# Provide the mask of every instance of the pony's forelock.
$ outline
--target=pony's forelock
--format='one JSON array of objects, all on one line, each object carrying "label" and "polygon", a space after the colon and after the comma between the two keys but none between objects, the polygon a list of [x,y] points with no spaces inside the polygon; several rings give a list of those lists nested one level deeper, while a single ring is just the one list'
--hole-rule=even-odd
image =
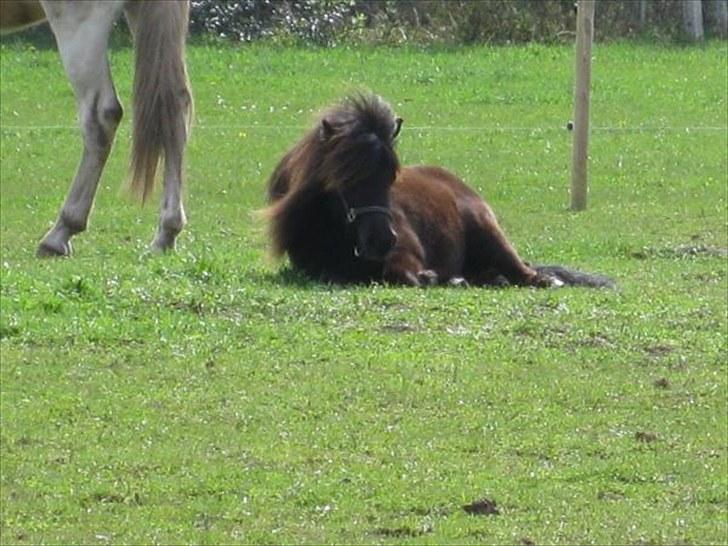
[{"label": "pony's forelock", "polygon": [[328,189],[341,189],[382,173],[385,168],[387,173],[396,171],[398,162],[394,149],[394,137],[397,131],[398,122],[391,107],[377,95],[358,93],[346,98],[341,102],[323,113],[319,123],[319,140],[321,145],[322,159],[319,163],[320,169],[320,182]]},{"label": "pony's forelock", "polygon": [[345,98],[338,104],[328,109],[321,117],[321,122],[326,122],[332,129],[334,137],[345,138],[350,138],[358,134],[367,133],[375,134],[384,143],[391,144],[396,130],[396,119],[391,106],[380,97],[374,94],[359,92]]}]

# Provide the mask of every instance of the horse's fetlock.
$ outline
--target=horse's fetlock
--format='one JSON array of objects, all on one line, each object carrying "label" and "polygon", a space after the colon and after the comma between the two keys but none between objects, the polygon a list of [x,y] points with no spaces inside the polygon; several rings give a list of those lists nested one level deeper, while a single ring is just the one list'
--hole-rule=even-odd
[{"label": "horse's fetlock", "polygon": [[66,211],[63,211],[60,216],[60,222],[65,229],[72,235],[85,231],[88,226],[88,219],[84,217],[78,217]]},{"label": "horse's fetlock", "polygon": [[186,217],[183,211],[178,211],[180,212],[169,214],[165,214],[162,219],[160,223],[162,229],[169,232],[176,234],[182,231],[187,222]]}]

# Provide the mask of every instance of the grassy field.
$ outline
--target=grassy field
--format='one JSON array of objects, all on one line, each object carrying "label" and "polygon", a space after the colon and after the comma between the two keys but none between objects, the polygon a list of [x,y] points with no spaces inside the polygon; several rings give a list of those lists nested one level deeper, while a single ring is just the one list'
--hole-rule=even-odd
[{"label": "grassy field", "polygon": [[[99,191],[90,230],[75,239],[75,258],[46,261],[34,259],[35,245],[57,214],[80,154],[72,95],[56,52],[5,41],[0,49],[1,309],[0,541],[4,544],[281,543],[725,544],[728,540],[728,406],[726,353],[728,266],[727,54],[725,41],[694,49],[599,44],[594,51],[590,208],[579,215],[567,211],[571,136],[564,128],[571,115],[572,48],[539,46],[442,50],[372,49],[303,50],[262,46],[189,48],[189,61],[198,112],[188,155],[187,227],[174,254],[155,258],[144,253],[157,221],[154,205],[141,209],[118,195],[128,162],[132,55],[123,47],[111,54],[117,86],[127,112]],[[383,94],[406,120],[398,149],[404,162],[442,164],[458,173],[487,197],[521,254],[533,262],[564,264],[609,275],[620,285],[617,291],[592,290],[343,288],[304,282],[266,259],[265,228],[251,212],[264,206],[264,182],[280,155],[301,135],[318,109],[359,86]],[[496,503],[498,514],[470,516],[462,507],[484,497]]]}]

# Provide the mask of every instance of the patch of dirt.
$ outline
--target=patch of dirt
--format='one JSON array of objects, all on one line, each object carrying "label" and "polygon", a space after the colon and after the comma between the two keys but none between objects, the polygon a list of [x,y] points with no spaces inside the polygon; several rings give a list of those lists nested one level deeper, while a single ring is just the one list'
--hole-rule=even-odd
[{"label": "patch of dirt", "polygon": [[605,501],[616,501],[624,499],[624,495],[618,492],[605,490],[606,491],[600,491],[597,495],[597,499]]},{"label": "patch of dirt", "polygon": [[471,515],[499,515],[500,513],[494,500],[483,498],[466,505],[462,507],[465,512]]},{"label": "patch of dirt", "polygon": [[431,528],[415,529],[410,527],[404,526],[403,527],[391,528],[378,528],[373,531],[374,534],[384,537],[391,538],[414,538],[419,537],[427,533],[432,532]]},{"label": "patch of dirt", "polygon": [[520,539],[520,544],[524,546],[536,546],[536,542],[532,539],[527,537],[524,537]]},{"label": "patch of dirt", "polygon": [[668,380],[666,378],[662,377],[654,381],[653,385],[657,388],[664,389],[669,389],[671,385],[670,384]]},{"label": "patch of dirt", "polygon": [[656,434],[649,432],[639,431],[635,433],[635,438],[638,442],[647,443],[652,443],[658,441],[658,437]]},{"label": "patch of dirt", "polygon": [[133,494],[125,496],[123,495],[112,493],[96,493],[90,496],[91,500],[103,504],[122,504],[141,505],[142,503],[139,493],[135,492]]},{"label": "patch of dirt", "polygon": [[173,309],[181,311],[188,311],[192,313],[197,315],[201,315],[205,313],[206,309],[203,303],[198,301],[193,300],[191,301],[173,301],[170,305]]},{"label": "patch of dirt", "polygon": [[417,329],[411,324],[402,322],[403,323],[395,323],[387,324],[381,327],[381,331],[389,333],[401,333],[412,332]]},{"label": "patch of dirt", "polygon": [[644,351],[651,356],[656,357],[660,357],[665,356],[673,352],[675,348],[665,345],[658,344],[656,345],[648,346],[644,347]]},{"label": "patch of dirt", "polygon": [[600,334],[594,333],[590,333],[588,336],[582,339],[578,340],[577,344],[584,347],[605,348],[610,348],[616,346],[607,336]]}]

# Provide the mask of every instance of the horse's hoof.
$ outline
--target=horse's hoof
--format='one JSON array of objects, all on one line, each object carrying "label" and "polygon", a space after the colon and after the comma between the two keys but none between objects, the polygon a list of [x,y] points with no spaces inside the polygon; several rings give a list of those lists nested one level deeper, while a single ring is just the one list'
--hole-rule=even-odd
[{"label": "horse's hoof", "polygon": [[438,281],[438,277],[437,273],[431,270],[422,270],[417,273],[417,278],[419,285],[424,287],[437,285]]},{"label": "horse's hoof", "polygon": [[156,255],[161,255],[167,252],[175,250],[175,239],[161,236],[157,236],[149,246],[149,253]]},{"label": "horse's hoof", "polygon": [[45,258],[68,257],[72,255],[72,249],[70,241],[67,242],[59,246],[54,245],[45,241],[42,241],[37,248],[36,255],[39,258]]},{"label": "horse's hoof", "polygon": [[174,247],[170,247],[160,246],[153,243],[147,247],[146,255],[155,256],[160,256],[165,254],[165,253],[170,250]]}]

